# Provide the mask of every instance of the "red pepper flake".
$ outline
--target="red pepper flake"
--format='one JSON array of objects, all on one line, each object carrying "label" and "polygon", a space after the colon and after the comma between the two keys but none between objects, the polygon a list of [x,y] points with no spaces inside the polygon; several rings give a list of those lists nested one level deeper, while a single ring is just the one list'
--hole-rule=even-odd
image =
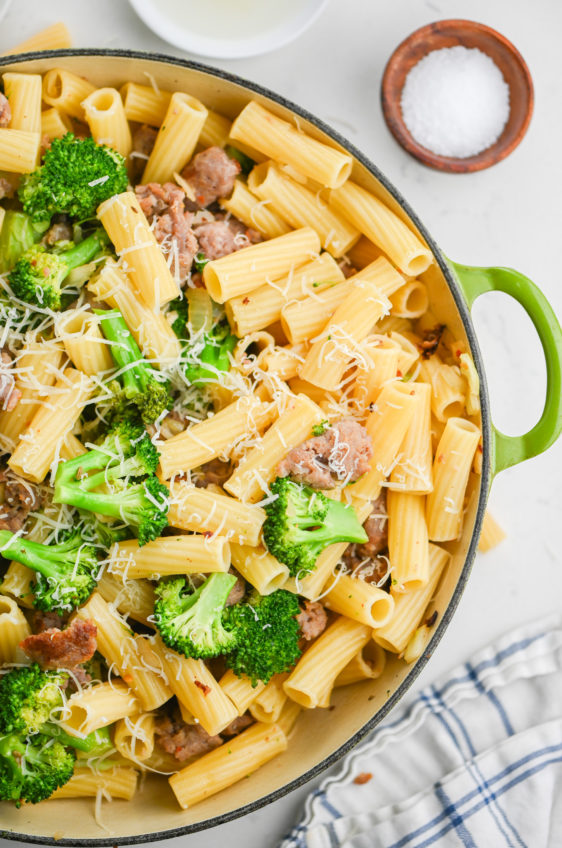
[{"label": "red pepper flake", "polygon": [[440,463],[444,463],[446,462],[446,458],[444,454],[440,454],[437,458],[437,461]]},{"label": "red pepper flake", "polygon": [[362,785],[368,783],[373,777],[372,773],[368,772],[362,772],[354,778],[353,783],[358,785]]},{"label": "red pepper flake", "polygon": [[250,300],[248,297],[245,297],[242,302],[245,305],[249,304]]},{"label": "red pepper flake", "polygon": [[203,203],[205,199],[205,195],[201,194],[197,196],[196,197],[197,202],[203,205]]},{"label": "red pepper flake", "polygon": [[401,378],[403,375],[403,373],[399,368],[396,373],[397,376]]},{"label": "red pepper flake", "polygon": [[483,452],[483,448],[481,444],[478,444],[477,449],[481,454]]},{"label": "red pepper flake", "polygon": [[204,696],[207,696],[211,691],[211,687],[196,679],[194,679],[194,684],[203,692]]},{"label": "red pepper flake", "polygon": [[207,539],[212,537],[213,536],[213,532],[211,531],[204,531],[202,535]]}]

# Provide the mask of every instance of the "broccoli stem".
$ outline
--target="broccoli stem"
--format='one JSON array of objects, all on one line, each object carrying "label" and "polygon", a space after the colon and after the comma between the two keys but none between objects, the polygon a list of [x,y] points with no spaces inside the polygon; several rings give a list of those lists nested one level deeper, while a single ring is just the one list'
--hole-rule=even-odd
[{"label": "broccoli stem", "polygon": [[82,752],[98,756],[113,747],[108,727],[104,727],[94,731],[83,738],[73,736],[64,731],[59,725],[48,723],[41,727],[41,733],[49,736],[55,739],[66,747],[71,747]]},{"label": "broccoli stem", "polygon": [[181,632],[183,627],[195,618],[199,621],[204,629],[217,616],[221,615],[229,594],[236,580],[234,575],[226,573],[217,572],[213,574],[184,601],[185,605],[184,611],[174,618],[169,629],[176,635]]},{"label": "broccoli stem", "polygon": [[134,395],[146,391],[149,375],[153,370],[145,360],[123,317],[118,310],[95,310],[96,314],[100,315],[103,333],[108,340],[113,343],[110,348],[112,356],[118,368],[123,370],[121,377],[126,394]]},{"label": "broccoli stem", "polygon": [[84,490],[77,485],[66,485],[62,483],[56,488],[55,503],[66,503],[87,511],[126,521],[128,512],[137,510],[141,508],[144,494],[144,488],[142,484],[135,485],[117,495],[111,495]]},{"label": "broccoli stem", "polygon": [[108,238],[105,231],[99,231],[89,236],[81,242],[68,250],[58,254],[67,267],[67,273],[74,269],[91,261],[108,243]]},{"label": "broccoli stem", "polygon": [[360,538],[358,539],[358,526],[357,515],[351,506],[337,501],[329,500],[328,510],[321,527],[318,523],[318,519],[311,515],[305,514],[297,516],[295,523],[298,527],[293,538],[294,543],[317,543],[345,541],[352,537],[358,541],[366,541],[366,534],[361,527],[359,531]]},{"label": "broccoli stem", "polygon": [[80,549],[76,547],[76,543],[74,539],[55,545],[46,545],[28,540],[18,536],[14,536],[10,531],[2,530],[0,534],[0,554],[9,559],[14,559],[19,562],[38,572],[48,579],[58,576],[58,569],[61,559],[65,553],[71,554],[77,557]]}]

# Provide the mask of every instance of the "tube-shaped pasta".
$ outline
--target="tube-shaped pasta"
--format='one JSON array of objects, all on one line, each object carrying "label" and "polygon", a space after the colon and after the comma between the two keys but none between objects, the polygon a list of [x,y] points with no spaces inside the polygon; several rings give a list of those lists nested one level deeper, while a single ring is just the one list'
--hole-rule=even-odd
[{"label": "tube-shaped pasta", "polygon": [[177,296],[178,288],[154,235],[134,193],[126,192],[114,196],[105,201],[98,207],[97,214],[112,241],[132,284],[139,292],[144,301],[151,309],[156,310]]},{"label": "tube-shaped pasta", "polygon": [[193,715],[211,736],[219,733],[238,716],[236,707],[215,679],[203,661],[185,657],[167,648],[158,636],[151,640],[155,666],[158,662],[163,669],[173,693],[177,698]]},{"label": "tube-shaped pasta", "polygon": [[358,347],[372,329],[374,325],[391,307],[387,297],[379,291],[375,283],[360,280],[354,283],[348,295],[336,311],[322,332],[320,338],[314,341],[299,372],[301,378],[327,390],[334,390],[339,387],[349,363],[359,355]]},{"label": "tube-shaped pasta", "polygon": [[278,280],[317,256],[320,250],[320,243],[317,233],[308,226],[281,236],[247,247],[216,260],[207,263],[203,270],[203,279],[211,297],[218,303],[222,303],[239,295],[243,295],[263,285],[269,280],[274,281]]},{"label": "tube-shaped pasta", "polygon": [[265,687],[251,703],[249,709],[251,714],[257,721],[269,723],[276,722],[279,718],[287,699],[287,696],[283,688],[283,684],[289,677],[289,673],[281,673],[273,676]]},{"label": "tube-shaped pasta", "polygon": [[128,157],[132,147],[132,140],[130,128],[119,91],[110,87],[97,89],[82,101],[86,121],[92,136],[97,144],[104,144],[116,150],[124,157]]},{"label": "tube-shaped pasta", "polygon": [[7,128],[1,128],[0,133],[0,170],[12,173],[28,173],[35,169],[38,161],[40,141],[40,133]]},{"label": "tube-shaped pasta", "polygon": [[95,313],[82,309],[70,309],[63,312],[55,325],[57,337],[61,340],[70,359],[77,369],[89,376],[94,376],[115,368],[109,347],[101,331],[99,317]]},{"label": "tube-shaped pasta", "polygon": [[229,668],[218,682],[221,688],[234,704],[237,710],[239,715],[243,715],[257,696],[264,690],[265,685],[261,680],[254,686],[249,678],[245,676],[239,677]]},{"label": "tube-shaped pasta", "polygon": [[313,338],[323,331],[326,324],[346,298],[357,282],[362,281],[374,283],[381,294],[388,296],[404,283],[404,279],[384,257],[380,258],[343,282],[331,287],[312,297],[307,297],[298,303],[289,303],[283,307],[281,314],[281,325],[288,340],[294,344]]},{"label": "tube-shaped pasta", "polygon": [[110,572],[122,575],[124,580],[143,578],[153,578],[157,576],[198,573],[227,572],[230,565],[230,549],[225,537],[217,536],[209,539],[203,535],[189,535],[169,536],[159,538],[140,546],[137,540],[124,541],[116,543],[110,548],[108,568]]},{"label": "tube-shaped pasta", "polygon": [[125,580],[121,574],[111,574],[105,569],[97,583],[97,591],[106,602],[125,615],[143,624],[153,626],[148,620],[153,615],[155,599],[154,586],[147,580],[138,579],[132,580]]},{"label": "tube-shaped pasta", "polygon": [[396,592],[407,592],[423,586],[429,578],[429,545],[427,525],[425,517],[425,496],[399,491],[389,490],[387,499],[388,521],[388,537],[389,557],[392,569],[393,586]]},{"label": "tube-shaped pasta", "polygon": [[24,478],[33,482],[41,482],[49,470],[66,435],[70,431],[93,391],[93,383],[84,373],[71,368],[67,368],[50,392],[48,400],[43,401],[27,428],[21,435],[20,440],[8,463],[9,467]]},{"label": "tube-shaped pasta", "polygon": [[262,595],[267,595],[284,586],[289,577],[289,571],[286,565],[282,564],[263,547],[253,547],[246,545],[231,544],[232,564],[245,580],[251,584]]},{"label": "tube-shaped pasta", "polygon": [[275,477],[275,469],[283,457],[293,448],[312,435],[312,427],[322,421],[324,417],[323,411],[305,395],[299,395],[288,399],[285,410],[267,431],[255,448],[251,449],[239,463],[234,473],[223,486],[231,494],[245,501],[257,501],[269,492],[267,484]]},{"label": "tube-shaped pasta", "polygon": [[429,304],[429,298],[426,286],[420,280],[411,280],[391,296],[392,312],[394,316],[411,319],[420,317],[427,311]]},{"label": "tube-shaped pasta", "polygon": [[375,401],[386,382],[396,379],[400,347],[385,335],[373,335],[367,339],[366,343],[361,349],[361,355],[354,382],[353,393],[361,409],[366,409]]},{"label": "tube-shaped pasta", "polygon": [[190,427],[183,432],[165,441],[160,447],[160,463],[164,479],[169,479],[175,475],[195,468],[221,455],[228,454],[238,440],[250,433],[257,433],[267,425],[271,418],[272,412],[270,404],[262,402],[253,396],[248,396],[237,399],[212,417]]},{"label": "tube-shaped pasta", "polygon": [[[402,333],[395,330],[390,330],[390,338],[400,346],[401,350],[398,362],[398,369],[404,376],[412,370],[414,365],[420,359],[420,352],[413,340]],[[406,319],[393,319],[391,315],[390,318],[384,320],[397,321],[401,322]],[[386,327],[383,332],[388,332],[390,328]]]},{"label": "tube-shaped pasta", "polygon": [[246,183],[238,178],[235,182],[233,191],[229,198],[220,199],[221,207],[243,222],[248,227],[255,229],[267,238],[274,238],[290,232],[291,228],[279,214],[271,208],[271,204],[258,198],[247,188]]},{"label": "tube-shaped pasta", "polygon": [[256,723],[236,737],[213,751],[206,754],[169,778],[170,785],[181,807],[186,809],[242,779],[286,749],[287,739],[285,734],[278,725]]},{"label": "tube-shaped pasta", "polygon": [[93,620],[96,624],[98,649],[110,666],[114,665],[119,671],[123,679],[131,688],[145,710],[152,710],[169,700],[172,695],[163,675],[158,674],[143,661],[145,641],[142,637],[136,637],[127,625],[126,621],[115,609],[103,599],[99,592],[94,592],[86,604],[79,609],[76,614],[80,618]]},{"label": "tube-shaped pasta", "polygon": [[61,68],[55,68],[48,71],[43,78],[43,89],[42,96],[45,103],[58,109],[63,113],[83,121],[85,117],[82,102],[96,90],[94,85],[81,77]]},{"label": "tube-shaped pasta", "polygon": [[157,136],[155,144],[146,166],[142,179],[143,184],[154,182],[164,183],[172,178],[174,172],[180,172],[191,157],[208,114],[207,110],[201,102],[190,95],[180,92],[174,92],[171,97],[165,116]]},{"label": "tube-shaped pasta", "polygon": [[228,140],[232,123],[228,118],[209,109],[207,117],[203,125],[198,141],[198,145],[203,149],[213,146],[224,147]]},{"label": "tube-shaped pasta", "polygon": [[385,204],[365,189],[348,180],[345,184],[330,193],[330,203],[333,209],[344,216],[387,255],[400,271],[409,276],[416,276],[424,272],[433,261],[431,251],[423,244],[418,236]]},{"label": "tube-shaped pasta", "polygon": [[430,544],[429,581],[420,588],[403,593],[396,593],[394,614],[389,622],[383,627],[373,631],[373,640],[386,650],[396,653],[400,653],[405,650],[409,640],[424,615],[426,609],[434,594],[441,575],[450,558],[450,554],[442,548]]},{"label": "tube-shaped pasta", "polygon": [[355,483],[348,487],[350,495],[355,498],[366,498],[370,500],[378,496],[382,483],[390,472],[410,423],[416,404],[416,397],[409,383],[394,382],[386,385],[379,394],[375,408],[370,414],[365,425],[372,442],[374,461],[370,470]]},{"label": "tube-shaped pasta", "polygon": [[58,22],[35,34],[28,39],[5,51],[3,55],[9,55],[21,53],[70,48],[72,45],[69,30],[63,22]]},{"label": "tube-shaped pasta", "polygon": [[240,544],[257,545],[265,518],[265,511],[260,507],[241,503],[235,499],[179,481],[170,483],[170,506],[168,516],[170,526],[180,529],[214,533],[226,536],[226,538]]},{"label": "tube-shaped pasta", "polygon": [[391,619],[394,609],[394,600],[387,592],[380,588],[359,578],[344,574],[338,577],[324,599],[324,604],[330,609],[340,614],[373,628],[383,626]]},{"label": "tube-shaped pasta", "polygon": [[25,74],[8,72],[3,74],[4,92],[9,101],[12,115],[10,125],[12,129],[35,133],[41,133],[41,115],[42,81],[40,74]]},{"label": "tube-shaped pasta", "polygon": [[66,461],[85,454],[87,450],[77,437],[70,433],[68,433],[65,438],[60,448],[60,458]]},{"label": "tube-shaped pasta", "polygon": [[116,766],[110,769],[101,771],[77,767],[69,781],[54,792],[50,797],[54,799],[96,797],[101,791],[105,797],[109,796],[112,799],[122,799],[128,801],[132,800],[137,788],[139,772],[134,767]]},{"label": "tube-shaped pasta", "polygon": [[281,711],[280,717],[275,723],[285,734],[288,738],[294,727],[302,708],[300,705],[288,698],[287,699]]},{"label": "tube-shaped pasta", "polygon": [[352,158],[350,154],[327,145],[298,130],[286,121],[276,116],[255,101],[250,101],[235,119],[231,131],[231,139],[242,141],[276,161],[291,165],[300,173],[327,187],[333,188],[342,185],[350,175],[352,166]]},{"label": "tube-shaped pasta", "polygon": [[120,719],[116,725],[113,737],[114,746],[123,757],[138,762],[142,762],[148,759],[153,753],[155,740],[155,715],[151,713],[141,713],[136,715]]},{"label": "tube-shaped pasta", "polygon": [[463,504],[472,462],[480,437],[480,430],[476,425],[462,418],[449,418],[437,448],[433,468],[434,487],[427,499],[427,519],[429,538],[433,541],[444,541],[456,539],[461,531],[463,515]]},{"label": "tube-shaped pasta", "polygon": [[390,475],[390,488],[419,495],[431,493],[433,486],[432,457],[431,426],[431,387],[425,383],[411,383],[411,387],[417,400],[412,417],[401,447],[400,457]]},{"label": "tube-shaped pasta", "polygon": [[41,137],[50,140],[63,137],[67,133],[73,131],[72,123],[69,117],[57,109],[53,107],[41,112],[40,120],[40,127]]},{"label": "tube-shaped pasta", "polygon": [[269,161],[255,167],[248,177],[248,186],[251,191],[263,200],[271,200],[272,208],[279,214],[294,228],[310,226],[318,233],[323,248],[336,257],[341,257],[360,237],[359,231],[340,215],[336,213],[320,198],[319,194],[296,182],[282,172],[276,163]]},{"label": "tube-shaped pasta", "polygon": [[466,384],[464,379],[461,375],[458,366],[451,366],[442,362],[436,354],[422,362],[420,371],[422,379],[430,383],[432,387],[431,409],[437,419],[443,422],[452,417],[460,417],[465,410],[466,392]]},{"label": "tube-shaped pasta", "polygon": [[283,307],[289,303],[301,300],[310,295],[331,287],[344,279],[343,273],[333,258],[325,251],[317,258],[293,271],[285,278],[274,283],[267,283],[255,289],[246,295],[240,295],[227,301],[225,307],[228,320],[234,333],[241,338],[247,334],[267,327],[280,319]]},{"label": "tube-shaped pasta", "polygon": [[356,268],[361,269],[373,262],[381,256],[381,250],[364,236],[362,236],[357,243],[350,248],[346,255],[352,266]]},{"label": "tube-shaped pasta", "polygon": [[503,541],[506,537],[506,533],[490,513],[487,509],[484,516],[478,547],[479,551],[484,553],[495,547]]},{"label": "tube-shaped pasta", "polygon": [[121,87],[120,92],[123,101],[126,118],[130,121],[157,127],[162,124],[168,108],[172,94],[168,91],[158,90],[151,86],[147,86],[132,82],[127,82]]},{"label": "tube-shaped pasta", "polygon": [[258,357],[257,364],[258,368],[268,375],[272,375],[276,382],[280,380],[287,381],[297,376],[299,367],[303,364],[309,346],[305,344],[290,346],[277,346],[264,352]]},{"label": "tube-shaped pasta", "polygon": [[284,684],[284,691],[293,700],[308,709],[317,707],[323,699],[325,692],[333,687],[335,679],[353,657],[368,641],[371,635],[371,630],[368,626],[344,617],[340,616],[319,636],[302,656]]},{"label": "tube-shaped pasta", "polygon": [[0,595],[0,665],[8,663],[12,663],[16,661],[16,652],[20,642],[30,634],[30,629],[24,614],[13,599],[5,595]]},{"label": "tube-shaped pasta", "polygon": [[386,655],[384,649],[371,639],[350,661],[337,677],[334,684],[334,688],[352,684],[367,679],[375,679],[381,676],[386,664]]},{"label": "tube-shaped pasta", "polygon": [[12,596],[16,599],[19,605],[29,609],[33,608],[34,597],[31,591],[32,585],[35,579],[35,572],[24,565],[15,561],[9,563],[0,586],[1,592]]},{"label": "tube-shaped pasta", "polygon": [[46,397],[49,389],[55,383],[64,354],[61,344],[55,341],[36,341],[25,344],[17,363],[17,374],[15,386],[21,394],[20,401],[12,411],[0,411],[0,447],[7,452],[12,452],[22,432],[28,427],[41,404],[42,399]]},{"label": "tube-shaped pasta", "polygon": [[111,259],[107,259],[99,274],[88,283],[88,289],[98,299],[119,310],[122,314],[143,355],[157,367],[175,362],[181,353],[180,343],[162,312],[149,308],[121,267]]},{"label": "tube-shaped pasta", "polygon": [[113,679],[111,681],[94,685],[76,692],[68,698],[59,717],[62,728],[71,735],[82,738],[94,731],[111,724],[120,719],[140,713],[141,706],[135,694],[123,680]]}]

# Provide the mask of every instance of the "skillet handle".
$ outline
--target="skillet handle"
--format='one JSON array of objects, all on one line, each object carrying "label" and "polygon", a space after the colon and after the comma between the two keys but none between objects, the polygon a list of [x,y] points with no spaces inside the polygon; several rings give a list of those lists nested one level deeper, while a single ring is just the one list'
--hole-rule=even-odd
[{"label": "skillet handle", "polygon": [[533,282],[522,274],[512,269],[499,267],[480,267],[461,265],[448,260],[456,276],[469,308],[480,295],[492,291],[501,291],[511,296],[521,304],[531,319],[539,336],[546,362],[547,380],[545,404],[539,422],[523,436],[509,437],[500,432],[492,425],[492,475],[543,452],[555,442],[562,430],[562,331],[553,310],[545,296]]}]

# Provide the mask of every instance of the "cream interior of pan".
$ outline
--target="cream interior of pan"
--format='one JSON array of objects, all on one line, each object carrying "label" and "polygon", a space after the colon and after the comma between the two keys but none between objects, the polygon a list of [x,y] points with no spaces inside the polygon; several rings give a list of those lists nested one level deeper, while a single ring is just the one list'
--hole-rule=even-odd
[{"label": "cream interior of pan", "polygon": [[[101,840],[117,843],[124,838],[153,834],[155,840],[163,832],[207,821],[228,814],[282,789],[331,756],[382,709],[396,690],[415,669],[395,660],[388,662],[383,677],[336,690],[332,699],[333,708],[302,712],[292,733],[288,750],[245,780],[186,811],[180,810],[165,777],[149,775],[132,802],[116,801],[102,805],[102,820],[106,831],[95,822],[93,798],[50,801],[17,810],[9,804],[0,804],[0,829],[20,835],[24,841],[26,836],[74,840],[80,839]],[[54,67],[63,67],[101,86],[121,86],[126,80],[148,85],[151,76],[161,89],[185,91],[197,97],[209,108],[233,118],[250,99],[255,98],[280,116],[289,119],[292,113],[280,104],[230,81],[195,70],[148,59],[101,55],[97,56],[74,56],[61,59],[47,58],[8,65],[1,69],[35,73],[43,73]],[[450,604],[470,546],[478,504],[480,478],[474,476],[469,485],[469,503],[461,539],[446,546],[454,556],[442,581],[433,604],[440,621]],[[437,321],[448,324],[457,338],[467,340],[464,326],[446,281],[438,266],[434,265],[422,277],[429,287],[431,307]],[[380,198],[415,230],[401,207],[362,164],[354,162],[353,178]],[[299,125],[316,138],[337,146],[316,127],[299,117]]]}]

